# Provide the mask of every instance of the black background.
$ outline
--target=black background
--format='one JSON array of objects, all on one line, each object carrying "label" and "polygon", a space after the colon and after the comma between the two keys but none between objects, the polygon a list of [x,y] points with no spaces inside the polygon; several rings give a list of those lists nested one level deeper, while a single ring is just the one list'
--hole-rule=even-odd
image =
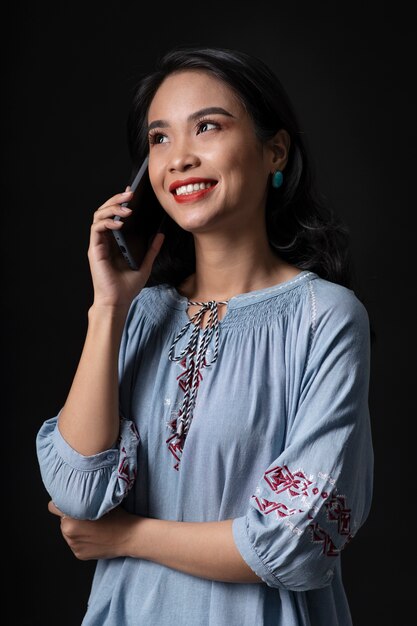
[{"label": "black background", "polygon": [[411,579],[407,573],[415,543],[413,471],[404,462],[411,457],[411,425],[415,417],[412,380],[415,280],[411,268],[415,256],[412,211],[415,207],[416,155],[415,36],[409,3],[325,2],[260,2],[228,6],[226,2],[203,5],[189,2],[166,6],[127,1],[116,3],[26,3],[3,8],[2,71],[2,260],[3,422],[8,428],[2,443],[7,452],[4,480],[3,516],[11,528],[4,534],[2,567],[10,586],[10,609],[14,614],[10,623],[31,626],[79,626],[85,607],[95,562],[77,562],[61,537],[58,520],[47,512],[48,498],[40,478],[35,451],[35,436],[43,421],[57,413],[66,396],[81,351],[92,294],[86,253],[92,213],[106,198],[123,189],[130,172],[125,125],[132,89],[140,73],[152,69],[155,58],[175,44],[200,44],[237,48],[260,56],[277,72],[293,101],[315,163],[322,192],[350,228],[356,273],[356,291],[367,307],[376,335],[372,360],[370,400],[375,453],[375,488],[372,514],[343,554],[344,578],[355,625],[412,624]]}]

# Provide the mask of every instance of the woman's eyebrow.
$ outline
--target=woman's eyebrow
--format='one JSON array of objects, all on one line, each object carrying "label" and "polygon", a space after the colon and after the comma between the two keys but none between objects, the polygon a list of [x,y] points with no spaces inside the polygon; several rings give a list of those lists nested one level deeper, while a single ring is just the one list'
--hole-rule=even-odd
[{"label": "woman's eyebrow", "polygon": [[[195,112],[189,115],[188,121],[194,121],[197,119],[206,115],[221,114],[230,117],[236,117],[222,107],[206,107]],[[170,126],[169,122],[167,120],[160,119],[151,122],[148,127],[148,132],[154,128],[166,128]]]},{"label": "woman's eyebrow", "polygon": [[194,121],[197,119],[206,115],[219,114],[224,115],[230,117],[235,117],[229,112],[221,107],[208,107],[199,110],[192,114],[188,117],[188,121]]}]

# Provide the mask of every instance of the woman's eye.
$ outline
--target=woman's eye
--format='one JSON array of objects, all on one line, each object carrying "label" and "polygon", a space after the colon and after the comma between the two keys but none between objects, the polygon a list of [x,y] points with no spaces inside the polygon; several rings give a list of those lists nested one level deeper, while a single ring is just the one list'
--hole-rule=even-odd
[{"label": "woman's eye", "polygon": [[199,125],[197,134],[208,131],[209,130],[217,129],[218,128],[218,124],[211,122],[203,122]]},{"label": "woman's eye", "polygon": [[149,139],[151,144],[161,144],[166,142],[167,141],[167,137],[164,135],[160,133],[152,133],[154,134],[150,134]]}]

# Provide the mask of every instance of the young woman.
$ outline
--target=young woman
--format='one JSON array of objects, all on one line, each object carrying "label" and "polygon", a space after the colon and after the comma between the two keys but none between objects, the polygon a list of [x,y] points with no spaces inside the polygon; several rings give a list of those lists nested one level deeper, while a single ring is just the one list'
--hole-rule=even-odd
[{"label": "young woman", "polygon": [[107,200],[94,214],[89,251],[94,291],[85,344],[70,392],[58,416],[44,422],[37,436],[37,451],[44,484],[51,497],[49,511],[61,517],[62,534],[78,559],[98,559],[84,626],[255,626],[347,626],[352,623],[341,577],[341,553],[368,516],[372,491],[373,460],[368,403],[370,336],[367,312],[350,286],[346,233],[315,195],[309,163],[296,117],[280,82],[262,61],[237,51],[199,48],[171,50],[138,86],[129,119],[130,143],[134,172],[149,153],[149,177],[154,196],[145,210],[163,209],[167,215],[164,233],[156,236],[138,272],[129,268],[116,247],[111,230],[123,229],[123,219],[130,214],[122,205],[132,196],[128,190]]}]

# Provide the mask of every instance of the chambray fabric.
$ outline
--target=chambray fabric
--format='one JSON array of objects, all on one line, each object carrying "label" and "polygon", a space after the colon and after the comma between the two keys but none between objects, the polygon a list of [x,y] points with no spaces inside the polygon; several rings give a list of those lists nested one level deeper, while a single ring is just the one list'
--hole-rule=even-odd
[{"label": "chambray fabric", "polygon": [[[264,582],[251,584],[228,583],[196,577],[147,560],[124,558],[98,561],[83,626],[340,626],[350,626],[352,622],[341,576],[342,550],[366,520],[371,505],[373,478],[373,454],[368,401],[370,344],[368,313],[353,291],[317,277],[315,273],[303,271],[293,279],[275,286],[232,297],[220,326],[218,361],[202,369],[193,419],[182,451],[169,447],[171,434],[168,425],[180,407],[184,392],[180,385],[187,364],[168,360],[169,349],[176,335],[188,320],[186,298],[167,285],[144,288],[131,305],[122,340],[119,359],[121,428],[119,440],[112,449],[86,458],[71,448],[59,433],[57,416],[41,424],[36,442],[41,474],[47,491],[59,508],[72,517],[96,519],[119,504],[130,512],[158,519],[200,522],[233,519],[233,539],[243,558]],[[188,342],[190,328],[178,344],[178,351]]]}]

